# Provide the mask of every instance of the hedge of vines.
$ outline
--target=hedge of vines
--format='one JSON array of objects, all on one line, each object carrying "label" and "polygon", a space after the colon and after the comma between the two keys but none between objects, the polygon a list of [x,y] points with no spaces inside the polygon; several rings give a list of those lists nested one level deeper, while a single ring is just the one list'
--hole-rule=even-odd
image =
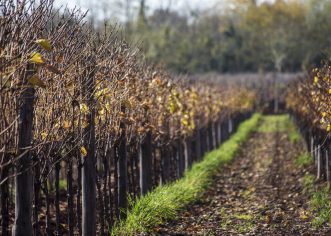
[{"label": "hedge of vines", "polygon": [[85,15],[76,9],[60,11],[54,8],[52,0],[42,0],[38,4],[32,0],[21,1],[3,0],[0,4],[0,121],[1,235],[8,235],[11,229],[15,235],[64,235],[96,235],[106,235],[114,221],[124,216],[119,209],[127,207],[127,197],[134,198],[151,190],[154,186],[180,177],[189,166],[221,142],[221,130],[228,132],[249,114],[255,103],[255,92],[242,86],[224,85],[220,83],[207,84],[198,80],[186,80],[146,64],[138,48],[127,43],[121,38],[117,28],[109,26],[96,30],[85,21]]},{"label": "hedge of vines", "polygon": [[331,126],[331,112],[330,108],[331,102],[331,67],[329,62],[325,62],[324,65],[319,68],[315,68],[308,74],[295,80],[289,88],[287,94],[286,103],[303,136],[309,151],[310,151],[315,161],[317,168],[317,179],[326,179],[329,183],[331,182],[330,163],[330,148],[331,142],[330,138]]}]

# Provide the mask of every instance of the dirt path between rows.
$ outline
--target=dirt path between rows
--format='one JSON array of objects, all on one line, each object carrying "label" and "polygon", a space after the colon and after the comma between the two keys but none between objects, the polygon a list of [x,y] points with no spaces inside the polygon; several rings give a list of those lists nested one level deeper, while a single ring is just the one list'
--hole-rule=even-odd
[{"label": "dirt path between rows", "polygon": [[211,186],[200,201],[191,205],[179,215],[177,220],[170,222],[156,229],[156,235],[331,235],[331,228],[323,227],[314,230],[310,222],[310,217],[306,215],[308,196],[303,193],[303,188],[300,181],[306,171],[297,167],[294,162],[300,153],[304,151],[304,145],[300,142],[291,142],[286,127],[280,128],[283,124],[276,120],[276,124],[267,124],[268,120],[262,121],[259,128],[251,136],[243,146],[234,161],[220,169]]}]

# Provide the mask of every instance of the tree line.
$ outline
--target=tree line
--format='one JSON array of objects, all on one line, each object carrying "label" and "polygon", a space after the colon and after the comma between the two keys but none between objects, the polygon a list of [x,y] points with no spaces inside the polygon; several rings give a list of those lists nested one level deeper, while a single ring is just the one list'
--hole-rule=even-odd
[{"label": "tree line", "polygon": [[331,28],[331,17],[329,13],[331,9],[331,0],[277,0],[273,2],[261,2],[254,0],[231,0],[226,3],[220,1],[213,9],[204,10],[190,9],[188,14],[171,6],[172,1],[160,3],[161,8],[151,9],[145,0],[136,1],[136,8],[133,0],[117,1],[119,7],[124,12],[120,18],[125,22],[125,34],[128,40],[134,42],[139,42],[149,62],[162,65],[172,71],[184,73],[225,72],[288,71],[292,72],[306,69],[311,65],[316,65],[323,59],[327,58],[331,39],[329,35]]}]

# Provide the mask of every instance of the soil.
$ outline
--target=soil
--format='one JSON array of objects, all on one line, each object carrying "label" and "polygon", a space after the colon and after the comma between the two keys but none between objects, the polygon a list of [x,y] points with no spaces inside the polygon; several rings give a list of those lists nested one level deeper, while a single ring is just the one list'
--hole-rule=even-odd
[{"label": "soil", "polygon": [[295,161],[305,148],[302,142],[291,142],[287,133],[279,130],[270,132],[255,131],[242,147],[233,162],[221,168],[208,190],[200,200],[189,206],[180,213],[177,219],[155,228],[155,235],[283,235],[331,235],[331,229],[327,226],[323,226],[316,229],[311,224],[312,217],[308,212],[309,197],[300,181],[308,170],[296,166]]}]

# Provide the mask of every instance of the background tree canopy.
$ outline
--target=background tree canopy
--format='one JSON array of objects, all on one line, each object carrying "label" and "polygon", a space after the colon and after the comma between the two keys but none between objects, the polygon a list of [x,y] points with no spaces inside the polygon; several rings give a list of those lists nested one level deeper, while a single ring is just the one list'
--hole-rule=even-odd
[{"label": "background tree canopy", "polygon": [[315,65],[328,58],[327,52],[331,41],[331,14],[331,0],[281,0],[260,2],[255,0],[229,0],[218,9],[204,11],[197,9],[191,10],[189,15],[177,10],[170,8],[171,0],[168,6],[150,10],[144,0],[136,0],[136,8],[130,6],[135,0],[118,0],[125,16],[125,33],[128,40],[132,42],[142,42],[141,47],[150,63],[160,64],[172,71],[188,73],[223,72],[287,71],[292,72],[307,69],[307,65]]}]

